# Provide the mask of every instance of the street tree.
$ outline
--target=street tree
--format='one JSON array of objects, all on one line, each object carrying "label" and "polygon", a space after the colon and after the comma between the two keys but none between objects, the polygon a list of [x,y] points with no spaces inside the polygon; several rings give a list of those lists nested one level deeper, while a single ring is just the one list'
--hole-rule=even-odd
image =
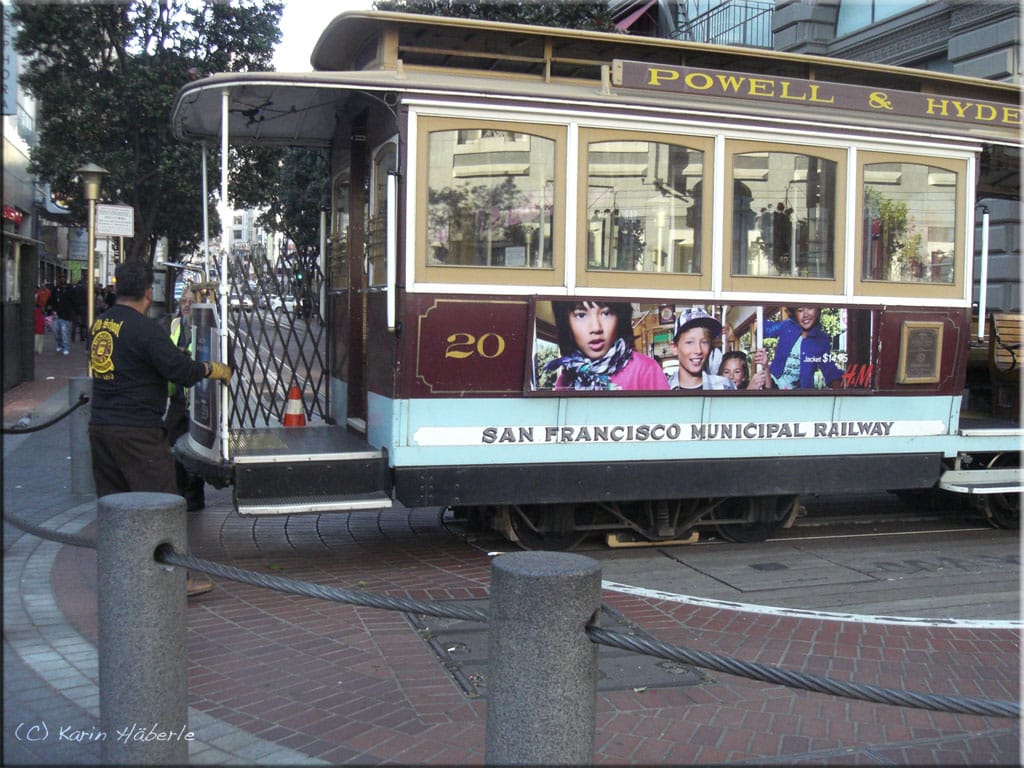
[{"label": "street tree", "polygon": [[[258,0],[198,3],[181,0],[131,0],[113,3],[57,3],[15,2],[13,20],[19,29],[14,46],[27,60],[20,82],[37,101],[36,127],[38,143],[31,151],[30,171],[51,185],[53,193],[69,201],[73,220],[85,222],[85,203],[75,169],[90,161],[110,171],[102,186],[101,199],[132,205],[135,217],[135,236],[126,249],[128,260],[151,260],[159,237],[167,237],[171,256],[193,248],[202,240],[201,147],[174,141],[169,118],[176,93],[188,81],[218,71],[270,70],[274,46],[280,39],[279,22],[283,3]],[[271,174],[276,166],[277,150],[232,151],[231,166],[242,193],[230,202],[237,208],[260,203],[266,189],[250,179]],[[209,155],[214,168],[219,160],[216,146]],[[213,222],[217,214],[211,200],[206,201]]]},{"label": "street tree", "polygon": [[[327,210],[329,203],[329,162],[326,149],[307,147],[290,147],[283,150],[279,165],[274,174],[268,178],[276,180],[276,184],[270,184],[271,194],[258,223],[265,228],[282,234],[286,243],[290,241],[295,249],[286,249],[280,256],[282,265],[290,275],[285,282],[289,285],[296,281],[308,285],[320,276],[316,275],[319,253],[321,212]],[[278,293],[300,293],[296,287],[278,286]]]},{"label": "street tree", "polygon": [[607,2],[583,1],[528,2],[505,0],[375,0],[374,7],[379,10],[407,12],[429,15],[479,19],[592,31],[615,32],[614,21]]}]

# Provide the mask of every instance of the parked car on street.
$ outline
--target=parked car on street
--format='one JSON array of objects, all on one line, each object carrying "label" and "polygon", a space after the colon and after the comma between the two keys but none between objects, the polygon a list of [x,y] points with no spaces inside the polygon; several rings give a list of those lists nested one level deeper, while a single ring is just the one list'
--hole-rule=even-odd
[{"label": "parked car on street", "polygon": [[252,297],[248,295],[241,296],[235,292],[229,295],[228,305],[230,311],[239,311],[243,309],[246,311],[252,311],[254,304]]},{"label": "parked car on street", "polygon": [[295,312],[295,299],[293,295],[287,294],[282,297],[278,296],[272,296],[270,300],[270,306],[272,310],[280,310],[282,309],[289,314]]}]

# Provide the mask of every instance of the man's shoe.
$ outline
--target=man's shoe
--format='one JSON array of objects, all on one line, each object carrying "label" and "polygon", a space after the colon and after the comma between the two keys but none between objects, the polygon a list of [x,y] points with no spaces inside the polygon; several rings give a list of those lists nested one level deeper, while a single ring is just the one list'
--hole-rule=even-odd
[{"label": "man's shoe", "polygon": [[187,597],[192,597],[206,593],[212,590],[214,586],[210,580],[202,577],[196,577],[188,575],[186,581],[186,591]]}]

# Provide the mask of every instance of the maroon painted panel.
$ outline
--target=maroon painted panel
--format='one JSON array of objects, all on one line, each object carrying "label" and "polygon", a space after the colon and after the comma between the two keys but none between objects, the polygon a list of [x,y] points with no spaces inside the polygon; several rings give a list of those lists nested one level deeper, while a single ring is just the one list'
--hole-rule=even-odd
[{"label": "maroon painted panel", "polygon": [[387,329],[387,293],[377,292],[368,295],[366,301],[366,319],[367,323],[365,351],[366,381],[368,390],[377,394],[381,394],[389,398],[394,396],[396,369],[396,358],[398,347],[394,334]]},{"label": "maroon painted panel", "polygon": [[[394,364],[399,397],[523,396],[524,391],[538,391],[530,366],[530,353],[541,340],[534,338],[530,297],[524,297],[404,295],[403,323]],[[880,310],[846,309],[846,372],[839,388],[884,394],[955,394],[962,391],[965,379],[967,335],[969,331],[967,311],[962,309],[888,308]],[[937,365],[938,381],[925,383],[899,383],[898,378],[905,323],[941,324],[941,346]],[[379,383],[384,381],[383,371],[377,370],[373,377]],[[377,311],[370,318],[379,320]]]},{"label": "maroon painted panel", "polygon": [[[882,314],[878,348],[878,392],[886,394],[913,394],[934,393],[946,395],[958,394],[963,390],[965,383],[969,325],[969,311],[962,309],[900,309],[886,308]],[[901,347],[904,343],[904,323],[924,323],[941,323],[941,357],[937,365],[938,381],[934,383],[899,383],[898,379],[901,357]]]},{"label": "maroon painted panel", "polygon": [[404,365],[399,378],[406,395],[414,397],[477,395],[522,395],[527,353],[529,299],[513,297],[450,297],[406,295],[408,304],[404,313],[402,356]]},{"label": "maroon painted panel", "polygon": [[331,324],[328,342],[331,346],[331,375],[347,383],[349,379],[348,311],[348,292],[331,292],[328,297],[330,305],[330,320]]}]

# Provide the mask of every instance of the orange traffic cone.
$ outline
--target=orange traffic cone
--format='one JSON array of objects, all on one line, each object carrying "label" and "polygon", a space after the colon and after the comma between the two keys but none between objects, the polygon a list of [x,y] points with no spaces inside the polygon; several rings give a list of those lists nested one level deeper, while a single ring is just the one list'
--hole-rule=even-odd
[{"label": "orange traffic cone", "polygon": [[287,427],[300,426],[306,426],[306,421],[303,406],[301,392],[298,386],[292,385],[289,391],[288,399],[283,420],[283,426]]}]

